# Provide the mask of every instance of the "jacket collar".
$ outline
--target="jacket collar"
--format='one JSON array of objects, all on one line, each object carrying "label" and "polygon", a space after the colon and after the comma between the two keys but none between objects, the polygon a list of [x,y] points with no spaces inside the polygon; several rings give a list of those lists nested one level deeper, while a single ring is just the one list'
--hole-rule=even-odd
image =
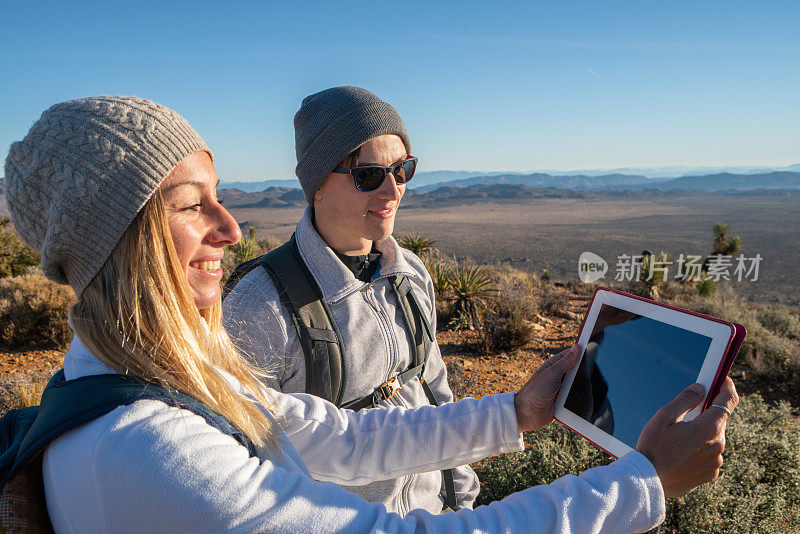
[{"label": "jacket collar", "polygon": [[119,372],[110,367],[93,355],[85,346],[75,334],[64,358],[63,367],[66,380],[70,380],[86,376],[108,374],[119,374]]},{"label": "jacket collar", "polygon": [[[364,286],[353,274],[336,256],[334,252],[321,237],[314,227],[312,220],[313,208],[307,207],[303,216],[296,228],[295,235],[300,255],[316,281],[322,292],[323,298],[329,302],[335,302]],[[394,238],[390,236],[384,240],[375,242],[375,248],[382,253],[378,269],[373,277],[373,281],[391,276],[400,274],[413,276],[414,272],[403,256],[401,249]]]}]

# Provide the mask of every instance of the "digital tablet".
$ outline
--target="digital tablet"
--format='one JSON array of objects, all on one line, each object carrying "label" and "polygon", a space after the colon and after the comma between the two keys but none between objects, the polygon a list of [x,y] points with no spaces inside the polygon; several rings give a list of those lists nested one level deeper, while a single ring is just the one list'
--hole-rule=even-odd
[{"label": "digital tablet", "polygon": [[555,418],[614,456],[619,457],[634,449],[644,426],[660,408],[674,399],[677,394],[695,382],[702,384],[707,394],[704,402],[685,416],[684,420],[691,420],[709,405],[718,392],[728,373],[745,335],[744,328],[739,325],[611,289],[599,288],[594,295],[580,331],[578,341],[582,354],[579,364],[566,375],[555,405]]}]

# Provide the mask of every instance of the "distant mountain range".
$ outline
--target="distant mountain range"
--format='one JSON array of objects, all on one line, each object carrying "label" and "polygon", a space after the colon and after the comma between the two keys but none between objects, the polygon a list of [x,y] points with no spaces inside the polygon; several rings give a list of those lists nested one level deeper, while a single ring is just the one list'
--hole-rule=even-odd
[{"label": "distant mountain range", "polygon": [[577,175],[573,176],[562,175],[557,176],[541,173],[535,173],[527,175],[507,174],[474,177],[465,179],[439,183],[417,188],[418,192],[427,193],[443,187],[463,188],[475,185],[502,184],[514,184],[537,188],[556,188],[574,190],[640,190],[649,189],[672,190],[676,189],[714,191],[768,189],[800,189],[800,172],[775,171],[763,174],[739,174],[725,173],[697,176],[686,176],[673,179],[653,178],[637,175],[614,174],[598,176]]},{"label": "distant mountain range", "polygon": [[[528,174],[510,173],[484,173],[469,171],[447,171],[421,172],[416,175],[407,190],[406,196],[425,195],[441,189],[446,189],[438,196],[465,194],[464,189],[476,186],[496,186],[501,197],[509,190],[506,186],[514,185],[537,190],[556,189],[576,191],[639,191],[650,190],[671,191],[675,190],[702,191],[800,190],[800,164],[787,167],[795,170],[775,170],[759,173],[738,173],[726,172],[683,176],[676,178],[661,177],[653,178],[640,174],[611,173],[598,175],[565,173],[559,174],[536,172]],[[221,182],[219,195],[234,207],[272,207],[302,205],[305,201],[298,179],[288,180],[269,180],[257,182]],[[0,196],[4,197],[4,180],[0,177]],[[483,187],[471,192],[479,191],[482,195],[491,193]]]},{"label": "distant mountain range", "polygon": [[564,175],[552,175],[543,173],[524,174],[506,174],[479,176],[458,180],[435,183],[414,189],[424,193],[430,192],[442,187],[456,187],[460,188],[483,184],[514,184],[537,188],[547,188],[551,187],[576,190],[586,190],[620,188],[627,188],[640,185],[651,186],[659,181],[638,175],[613,174],[599,176],[577,175],[572,176]]},{"label": "distant mountain range", "polygon": [[[529,183],[489,182],[492,178],[503,180],[512,180],[507,177],[481,177],[488,183],[469,183],[477,178],[444,183],[440,185],[407,190],[402,204],[407,207],[425,207],[475,202],[485,200],[512,200],[546,198],[649,198],[659,195],[680,195],[688,191],[707,192],[724,192],[741,195],[771,194],[775,191],[783,191],[800,197],[800,172],[774,172],[761,175],[736,175],[727,173],[660,181],[635,176],[613,175],[594,182],[585,176],[573,177],[576,181],[568,182],[574,187],[564,187],[565,177],[555,177],[538,173],[530,176],[514,177],[518,182],[530,177]],[[262,191],[247,192],[236,189],[221,189],[219,194],[228,208],[253,208],[304,207],[306,203],[302,190],[283,187],[272,187]],[[558,179],[560,187],[541,185]]]},{"label": "distant mountain range", "polygon": [[[409,184],[409,189],[418,189],[422,191],[430,191],[445,184],[463,187],[480,183],[513,183],[535,187],[560,187],[573,189],[599,189],[622,186],[630,187],[641,186],[647,187],[657,183],[663,183],[676,178],[693,178],[709,176],[738,175],[746,176],[767,175],[776,172],[800,173],[800,163],[785,167],[699,167],[681,166],[659,167],[630,167],[615,169],[568,171],[558,171],[544,170],[527,173],[521,172],[469,171],[438,171],[418,172]],[[268,180],[252,182],[238,181],[220,183],[220,189],[236,189],[246,192],[259,192],[272,187],[300,188],[298,179]]]}]

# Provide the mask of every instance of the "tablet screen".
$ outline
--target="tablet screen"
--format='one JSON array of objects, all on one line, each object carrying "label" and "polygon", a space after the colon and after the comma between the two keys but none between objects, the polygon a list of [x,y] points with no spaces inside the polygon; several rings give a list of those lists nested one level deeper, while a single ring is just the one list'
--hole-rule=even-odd
[{"label": "tablet screen", "polygon": [[601,308],[565,403],[568,410],[634,449],[641,430],[656,411],[669,402],[682,390],[696,382],[711,343],[712,338],[605,304]]}]

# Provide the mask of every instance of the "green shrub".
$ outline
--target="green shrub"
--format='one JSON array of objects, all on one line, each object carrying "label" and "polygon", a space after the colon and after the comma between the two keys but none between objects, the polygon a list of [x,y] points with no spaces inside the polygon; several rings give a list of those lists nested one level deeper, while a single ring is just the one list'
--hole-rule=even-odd
[{"label": "green shrub", "polygon": [[752,395],[742,400],[727,426],[727,445],[720,477],[713,483],[705,485],[685,497],[668,501],[666,521],[659,532],[687,532],[708,533],[731,532],[797,532],[800,527],[800,425],[786,402],[774,407],[767,406],[759,395]]},{"label": "green shrub", "polygon": [[768,307],[762,307],[758,309],[757,318],[761,325],[776,334],[795,340],[800,340],[800,318],[797,314],[792,312],[785,308],[772,306]]},{"label": "green shrub", "polygon": [[713,278],[707,276],[703,276],[696,282],[695,286],[699,295],[705,297],[713,295],[716,291],[717,285]]},{"label": "green shrub", "polygon": [[733,255],[739,252],[742,248],[742,239],[738,236],[734,236],[728,237],[728,224],[724,222],[716,222],[712,228],[712,233],[714,234],[713,247],[713,253],[716,255]]},{"label": "green shrub", "polygon": [[[714,483],[706,484],[683,498],[668,500],[665,523],[655,532],[696,533],[749,532],[797,532],[800,527],[800,425],[785,402],[776,407],[768,407],[757,394],[743,399],[727,426],[727,445],[720,476]],[[527,450],[485,460],[478,470],[482,488],[476,504],[487,504],[530,486],[549,483],[568,474],[578,474],[592,467],[609,463],[611,458],[584,439],[555,422],[535,432],[525,433]]]},{"label": "green shrub", "polygon": [[467,330],[475,330],[475,321],[470,314],[460,311],[456,312],[452,306],[451,306],[442,321],[446,320],[446,324],[448,329],[460,331]]},{"label": "green shrub", "polygon": [[27,273],[29,268],[38,265],[40,261],[40,257],[38,253],[23,243],[16,234],[11,225],[9,217],[5,216],[0,217],[0,278],[7,277],[19,276]]},{"label": "green shrub", "polygon": [[68,323],[68,308],[74,300],[74,294],[69,287],[52,282],[40,275],[25,275],[17,277],[0,279],[0,344],[9,347],[19,347],[28,345],[66,347],[72,336]]}]

